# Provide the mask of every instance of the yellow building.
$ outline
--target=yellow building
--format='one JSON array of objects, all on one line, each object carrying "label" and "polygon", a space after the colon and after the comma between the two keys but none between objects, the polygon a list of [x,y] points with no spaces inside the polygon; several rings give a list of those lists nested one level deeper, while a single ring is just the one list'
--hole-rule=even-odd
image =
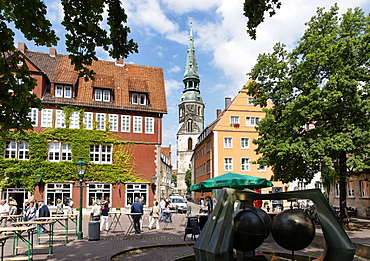
[{"label": "yellow building", "polygon": [[[255,128],[265,115],[262,109],[258,106],[254,106],[252,97],[248,96],[247,89],[252,80],[250,80],[238,93],[234,99],[228,98],[225,99],[225,109],[218,111],[217,119],[208,126],[199,137],[192,159],[193,175],[193,184],[230,172],[269,179],[273,174],[270,168],[261,168],[256,164],[251,164],[259,158],[255,151],[257,145],[253,144],[253,140],[258,139],[258,133]],[[287,189],[279,182],[274,182],[274,187],[281,187],[282,192]],[[261,193],[269,193],[273,188],[264,188]],[[195,197],[200,197],[200,195],[195,195]]]}]

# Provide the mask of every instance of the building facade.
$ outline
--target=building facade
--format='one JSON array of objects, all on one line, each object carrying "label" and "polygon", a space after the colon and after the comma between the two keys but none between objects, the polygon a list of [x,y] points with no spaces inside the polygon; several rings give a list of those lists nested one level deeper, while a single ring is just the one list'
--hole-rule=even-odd
[{"label": "building facade", "polygon": [[[225,98],[225,110],[217,110],[217,119],[205,128],[205,129],[200,135],[197,142],[192,159],[192,166],[193,172],[192,176],[193,184],[222,175],[229,172],[270,179],[273,173],[271,169],[267,168],[261,168],[256,164],[251,163],[257,160],[258,156],[255,151],[256,147],[252,140],[258,139],[258,133],[255,128],[259,122],[265,115],[261,108],[253,104],[253,98],[247,95],[248,82],[232,101],[230,97]],[[271,193],[273,188],[264,188],[261,193]],[[274,187],[284,187],[280,182],[274,182]],[[197,198],[201,197],[201,193],[194,193],[193,197]]]},{"label": "building facade", "polygon": [[187,192],[187,188],[185,182],[185,175],[187,170],[191,168],[191,159],[196,142],[198,137],[204,128],[204,110],[205,106],[202,99],[199,86],[200,82],[198,71],[198,67],[196,61],[193,32],[191,26],[190,32],[187,55],[184,77],[183,79],[184,89],[180,101],[178,105],[179,109],[179,123],[177,135],[177,191],[179,194],[183,194]]},{"label": "building facade", "polygon": [[[20,136],[10,133],[4,140],[2,166],[7,166],[3,178],[7,181],[2,191],[4,197],[12,196],[22,203],[30,198],[43,199],[53,210],[57,199],[62,199],[65,205],[71,197],[78,207],[79,189],[75,186],[78,179],[74,164],[82,156],[89,164],[84,178],[83,199],[83,208],[91,208],[93,200],[104,198],[109,199],[111,207],[129,207],[136,196],[142,197],[146,205],[156,197],[157,191],[150,189],[153,182],[160,174],[160,156],[162,137],[162,117],[167,113],[163,70],[158,68],[124,63],[122,59],[115,62],[101,61],[94,61],[90,67],[95,71],[94,80],[84,81],[73,68],[67,55],[57,54],[54,47],[47,53],[28,50],[25,44],[19,43],[17,55],[23,56],[28,67],[37,84],[33,91],[41,101],[44,107],[42,110],[32,109],[29,115],[33,122],[33,129]],[[6,172],[17,165],[23,168],[15,172]],[[34,182],[35,175],[42,176],[41,181]]]},{"label": "building facade", "polygon": [[169,198],[170,195],[172,191],[171,186],[172,165],[171,156],[171,146],[167,147],[161,147],[161,167],[160,172],[161,170],[160,177],[160,183],[159,181],[160,189],[160,197],[162,198]]}]

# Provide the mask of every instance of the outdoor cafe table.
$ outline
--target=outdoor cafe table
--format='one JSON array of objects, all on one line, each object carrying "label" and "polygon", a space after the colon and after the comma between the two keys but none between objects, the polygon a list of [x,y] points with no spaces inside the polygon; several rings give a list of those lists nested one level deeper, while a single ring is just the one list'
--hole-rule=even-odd
[{"label": "outdoor cafe table", "polygon": [[3,261],[4,251],[4,246],[6,242],[6,240],[10,237],[8,236],[0,236],[1,252],[1,261]]},{"label": "outdoor cafe table", "polygon": [[[108,212],[109,217],[111,218],[112,222],[110,222],[109,231],[110,229],[113,233],[114,232],[118,224],[121,228],[122,230],[123,232],[123,230],[122,226],[120,222],[120,218],[122,213],[120,212]],[[112,227],[112,231],[111,229]]]},{"label": "outdoor cafe table", "polygon": [[21,222],[23,219],[23,215],[8,215],[7,218],[8,216],[8,221],[13,222]]},{"label": "outdoor cafe table", "polygon": [[[33,252],[33,230],[37,228],[37,226],[28,226],[22,227],[24,226],[20,227],[6,227],[0,228],[0,234],[4,232],[12,232],[14,233],[13,250],[13,257],[15,254],[15,244],[19,237],[23,242],[24,242],[27,247],[28,261],[32,260]],[[22,233],[26,231],[28,236],[23,236]]]},{"label": "outdoor cafe table", "polygon": [[[69,232],[68,227],[68,217],[66,216],[54,216],[50,217],[42,217],[36,218],[36,220],[51,221],[55,221],[62,226],[63,230],[59,231],[60,230],[54,230],[54,233],[59,232],[64,232],[64,236],[55,236],[54,234],[54,238],[59,237],[64,239],[65,244],[69,243],[68,242],[68,236]],[[64,223],[62,222],[63,220],[64,222]]]},{"label": "outdoor cafe table", "polygon": [[67,217],[68,219],[68,220],[72,221],[73,225],[74,223],[74,229],[75,227],[74,231],[76,236],[77,236],[77,215],[79,214],[53,214],[52,217]]},{"label": "outdoor cafe table", "polygon": [[126,213],[126,215],[127,215],[130,222],[130,225],[124,237],[124,238],[128,239],[129,235],[133,232],[134,228],[134,217],[138,216],[142,216],[144,214],[140,213]]},{"label": "outdoor cafe table", "polygon": [[[28,226],[35,225],[38,227],[36,239],[36,245],[32,246],[35,248],[36,247],[40,248],[47,247],[48,249],[48,253],[49,255],[53,253],[53,237],[54,235],[53,228],[56,221],[28,221],[26,222],[19,222],[13,223],[13,226],[18,227]],[[40,231],[45,232],[47,235],[48,240],[48,244],[40,244]],[[18,246],[18,240],[16,241],[16,245],[17,246],[13,247],[13,251],[14,251],[14,247],[18,251],[18,248],[23,248]],[[49,229],[45,229],[45,225],[49,225]]]}]

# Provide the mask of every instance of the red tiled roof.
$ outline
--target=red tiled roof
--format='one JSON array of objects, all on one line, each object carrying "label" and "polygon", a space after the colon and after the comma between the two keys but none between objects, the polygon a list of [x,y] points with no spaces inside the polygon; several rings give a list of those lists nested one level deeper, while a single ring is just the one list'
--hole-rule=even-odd
[{"label": "red tiled roof", "polygon": [[168,158],[170,158],[170,147],[161,147],[161,153],[163,154]]},{"label": "red tiled roof", "polygon": [[[56,83],[77,84],[76,97],[71,99],[55,98],[53,93],[43,96],[43,103],[48,103],[69,104],[77,106],[83,106],[140,111],[160,113],[167,113],[163,69],[161,68],[130,64],[121,65],[117,65],[113,62],[105,61],[93,61],[90,67],[95,73],[95,80],[90,80],[86,82],[84,79],[78,77],[78,72],[74,71],[73,67],[67,55],[57,54],[53,57],[46,53],[26,50],[24,55],[43,72],[44,72],[52,83]],[[112,102],[103,102],[93,101],[93,87],[112,88],[114,98]],[[144,92],[148,93],[150,104],[146,105],[132,105],[129,94],[130,91]]]}]

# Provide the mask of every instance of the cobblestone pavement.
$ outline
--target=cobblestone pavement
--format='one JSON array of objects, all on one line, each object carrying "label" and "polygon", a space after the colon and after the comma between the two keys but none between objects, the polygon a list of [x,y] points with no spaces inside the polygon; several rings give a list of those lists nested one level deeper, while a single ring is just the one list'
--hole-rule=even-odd
[{"label": "cobblestone pavement", "polygon": [[[84,240],[77,240],[72,233],[69,239],[74,239],[66,245],[58,237],[54,246],[54,253],[48,257],[47,253],[47,249],[34,249],[34,260],[72,261],[93,260],[102,260],[106,261],[111,260],[111,256],[118,256],[114,260],[138,260],[142,261],[157,260],[166,261],[175,260],[186,256],[193,255],[193,245],[195,241],[189,238],[184,238],[185,219],[183,214],[175,214],[173,218],[175,229],[169,229],[149,230],[146,226],[147,218],[144,222],[143,232],[139,235],[131,234],[128,239],[123,238],[129,226],[129,221],[126,215],[122,214],[120,220],[123,229],[116,232],[104,232],[100,234],[100,240],[92,241],[88,241],[88,216],[83,217],[85,221],[83,228],[84,236]],[[364,245],[370,249],[370,221],[366,219],[360,219],[352,218],[353,226],[347,233],[355,244]],[[323,251],[323,247],[313,242],[309,247],[301,251],[297,251],[295,255],[308,255],[314,257],[319,256]],[[280,247],[272,240],[267,239],[264,244],[259,247],[259,250],[265,252],[279,252],[290,253],[290,251],[285,250]],[[13,240],[11,236],[5,245],[4,257],[11,257]],[[191,203],[193,213],[199,212],[199,206]],[[370,260],[356,256],[354,260],[359,261]],[[126,256],[119,256],[119,253],[130,251]],[[321,230],[317,229],[317,236],[322,236]],[[146,251],[140,248],[148,248]],[[162,229],[164,224],[160,223]]]}]

